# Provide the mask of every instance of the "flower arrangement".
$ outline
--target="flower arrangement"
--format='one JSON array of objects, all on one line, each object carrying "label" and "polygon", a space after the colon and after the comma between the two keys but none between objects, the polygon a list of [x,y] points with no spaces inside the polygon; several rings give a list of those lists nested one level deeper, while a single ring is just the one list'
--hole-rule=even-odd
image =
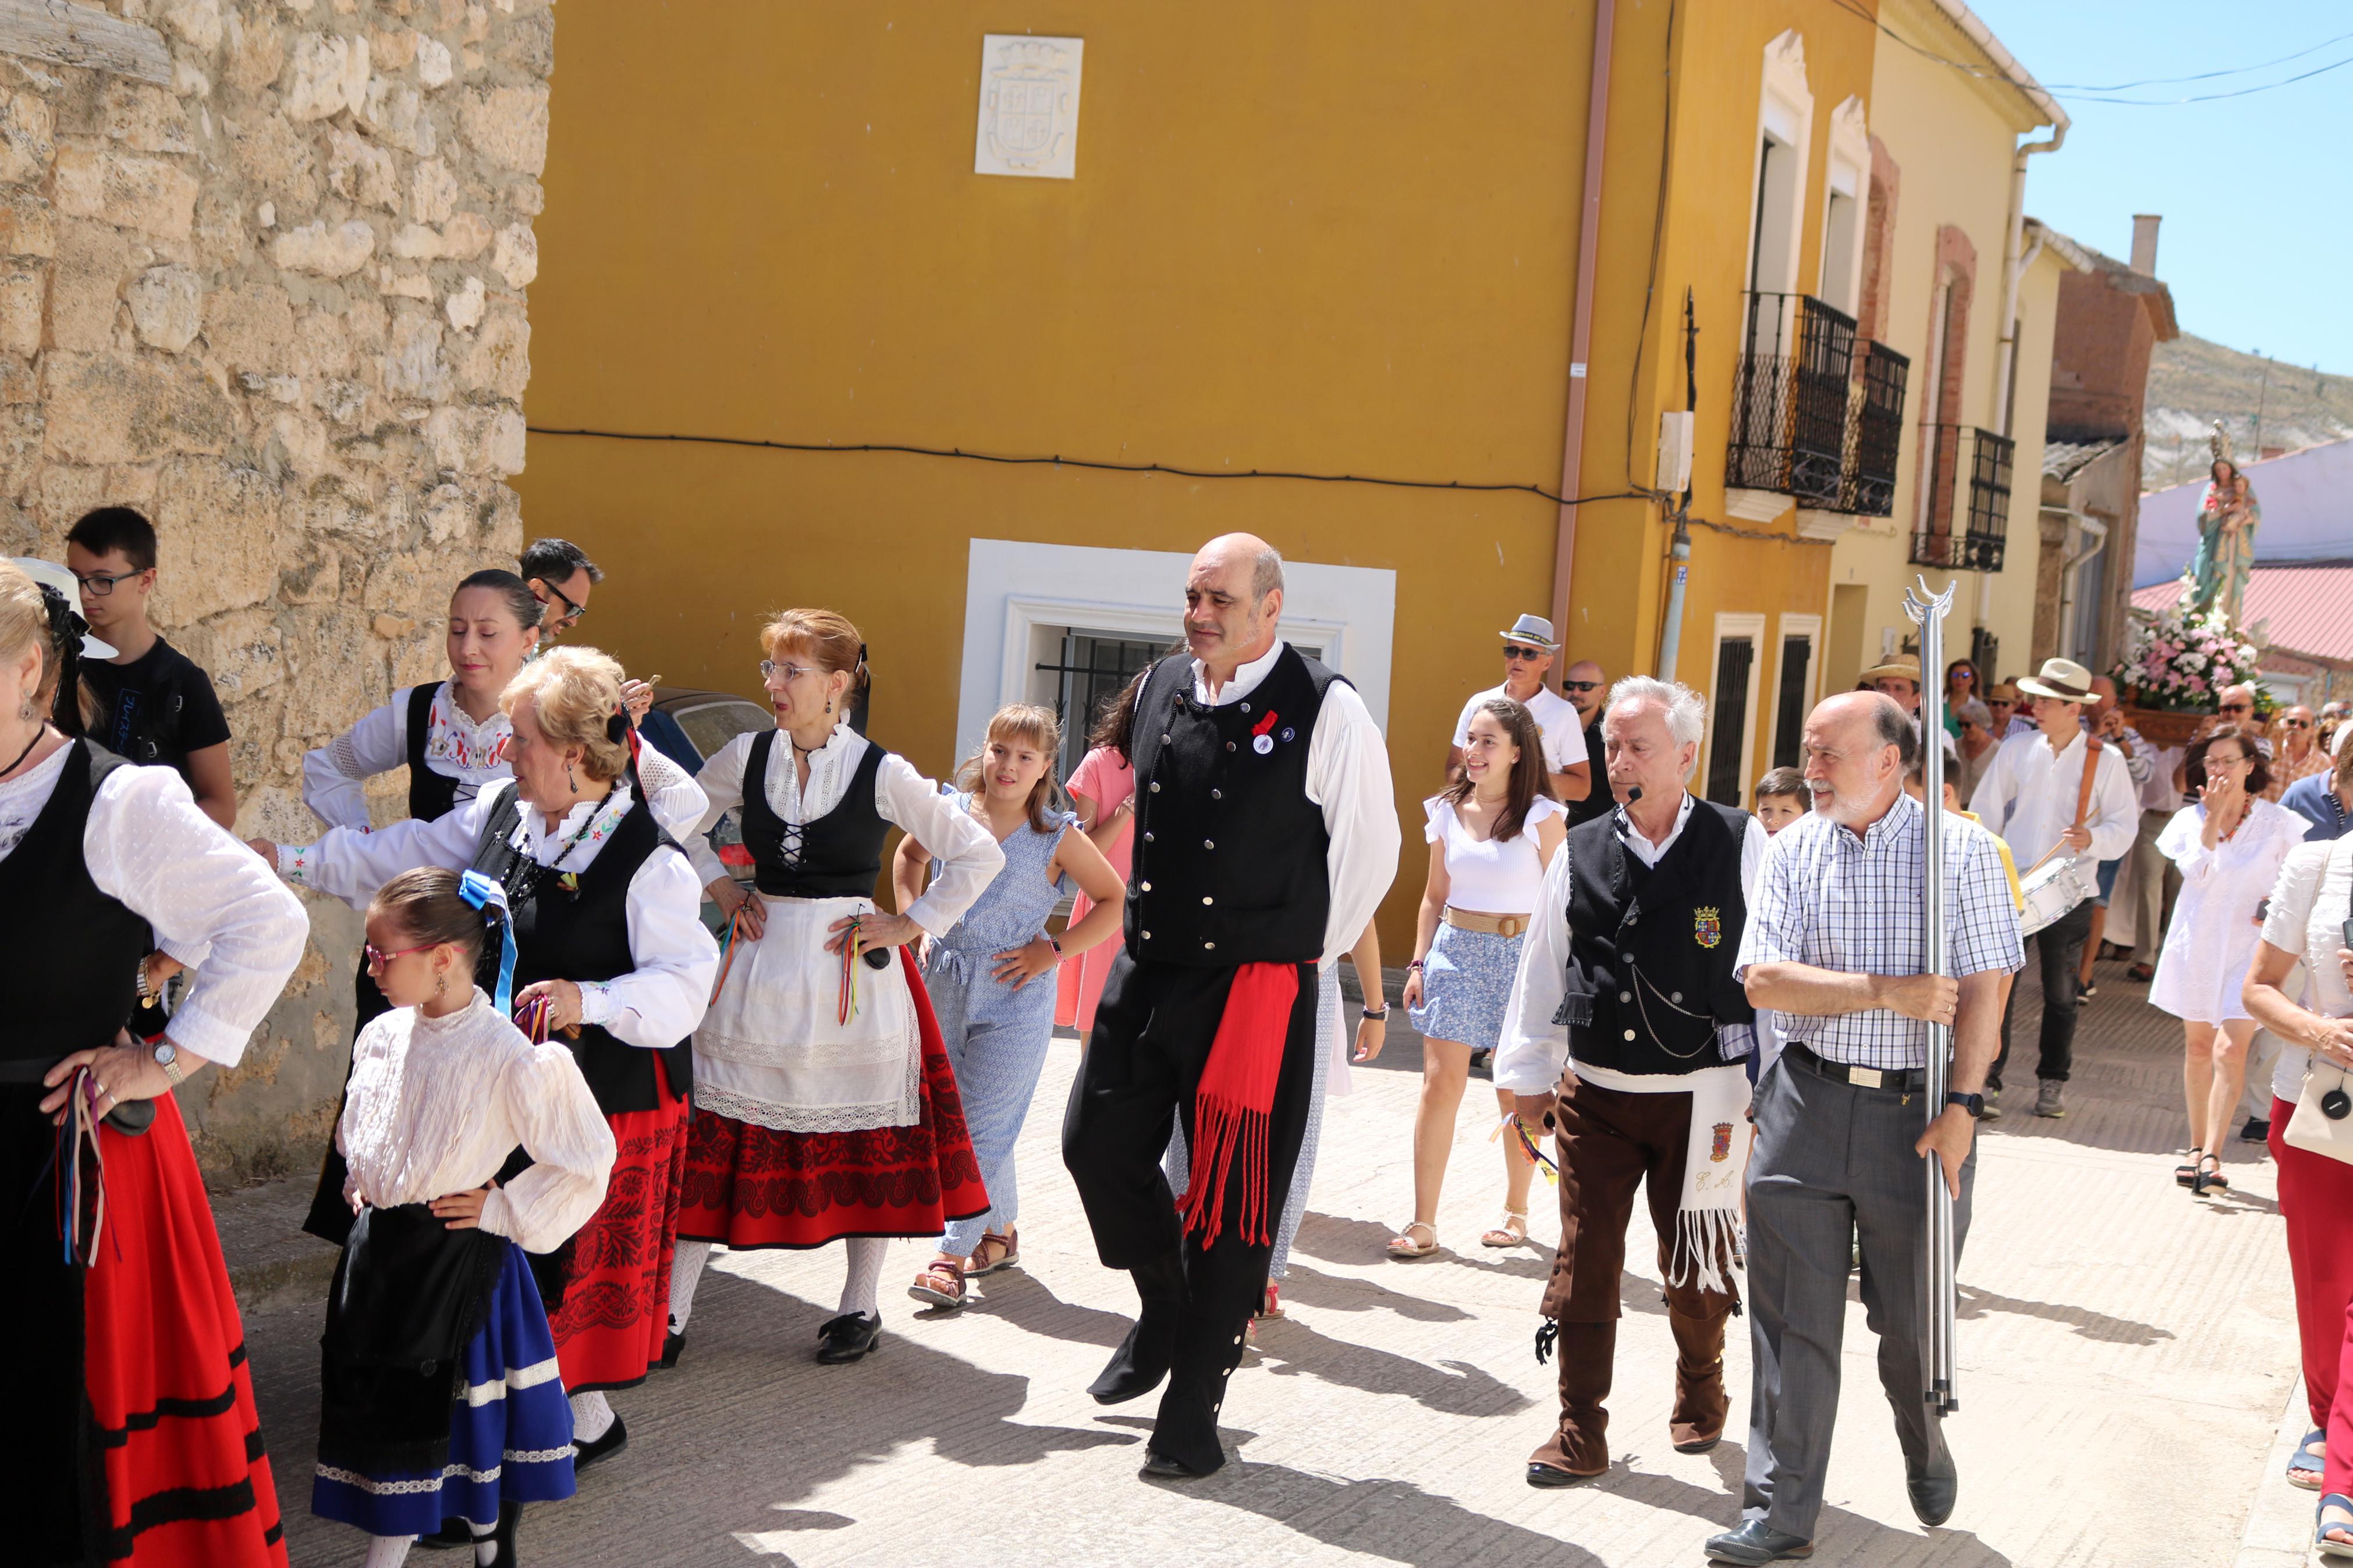
[{"label": "flower arrangement", "polygon": [[2164,711],[2212,711],[2218,693],[2227,685],[2257,682],[2259,648],[2238,634],[2219,609],[2198,612],[2186,602],[2149,615],[2145,621],[2137,612],[2131,618],[2119,660],[2111,674],[2120,686],[2133,689],[2137,707]]}]

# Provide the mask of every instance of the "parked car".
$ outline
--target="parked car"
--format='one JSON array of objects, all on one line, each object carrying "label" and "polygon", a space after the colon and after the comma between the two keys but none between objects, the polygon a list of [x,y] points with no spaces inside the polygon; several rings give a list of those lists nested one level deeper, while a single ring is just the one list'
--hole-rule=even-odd
[{"label": "parked car", "polygon": [[[706,762],[739,734],[775,727],[773,711],[735,694],[696,689],[663,686],[655,688],[654,701],[639,729],[643,740],[691,773],[699,773]],[[739,884],[749,888],[754,876],[750,854],[742,844],[740,825],[730,812],[706,835],[716,855]]]}]

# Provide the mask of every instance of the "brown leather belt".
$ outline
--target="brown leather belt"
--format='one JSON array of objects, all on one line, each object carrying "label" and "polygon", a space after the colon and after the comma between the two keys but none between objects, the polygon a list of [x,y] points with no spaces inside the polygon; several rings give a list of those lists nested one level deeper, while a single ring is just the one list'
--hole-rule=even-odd
[{"label": "brown leather belt", "polygon": [[1530,917],[1522,915],[1501,916],[1465,911],[1448,906],[1443,912],[1443,919],[1446,923],[1466,931],[1515,937],[1525,932],[1529,928]]}]

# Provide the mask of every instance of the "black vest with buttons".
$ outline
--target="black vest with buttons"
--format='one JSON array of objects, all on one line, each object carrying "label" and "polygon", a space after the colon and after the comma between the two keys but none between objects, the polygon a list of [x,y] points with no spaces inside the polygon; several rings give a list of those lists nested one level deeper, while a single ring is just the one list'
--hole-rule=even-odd
[{"label": "black vest with buttons", "polygon": [[875,783],[885,751],[870,742],[838,803],[825,815],[799,825],[784,823],[770,805],[765,785],[777,731],[760,733],[751,744],[744,766],[739,817],[743,843],[754,858],[756,888],[764,896],[809,899],[872,897],[881,873],[882,847],[890,826],[880,815]]},{"label": "black vest with buttons", "polygon": [[[94,883],[84,855],[84,835],[98,788],[114,769],[131,764],[85,739],[72,742],[55,789],[21,839],[0,860],[0,907],[20,911],[12,927],[9,1027],[0,1031],[0,1060],[47,1066],[75,1051],[108,1045],[137,1003],[135,969],[152,948],[147,922]],[[35,1100],[48,1091],[37,1087],[27,1090]],[[12,1194],[5,1201],[20,1206],[23,1198]]]},{"label": "black vest with buttons", "polygon": [[1191,658],[1176,654],[1155,666],[1138,702],[1130,741],[1136,810],[1125,928],[1126,949],[1137,961],[1221,967],[1256,962],[1308,963],[1321,958],[1329,910],[1326,830],[1321,808],[1306,795],[1307,760],[1313,730],[1327,688],[1341,677],[1286,645],[1264,680],[1243,700],[1208,708],[1194,699]]},{"label": "black vest with buttons", "polygon": [[1754,1010],[1733,975],[1746,917],[1740,874],[1746,813],[1696,800],[1683,830],[1654,867],[1647,867],[1619,839],[1620,810],[1570,829],[1562,852],[1570,856],[1569,950],[1564,1000],[1553,1022],[1568,1026],[1570,1055],[1575,1061],[1629,1074],[1682,1074],[1725,1064],[1715,1040],[1720,1025],[1754,1024]]}]

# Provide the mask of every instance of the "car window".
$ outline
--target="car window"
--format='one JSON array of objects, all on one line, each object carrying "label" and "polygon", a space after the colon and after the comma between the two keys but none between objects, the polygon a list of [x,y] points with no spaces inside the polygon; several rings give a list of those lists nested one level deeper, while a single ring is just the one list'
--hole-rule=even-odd
[{"label": "car window", "polygon": [[668,710],[703,759],[707,760],[740,733],[774,728],[774,713],[740,699],[724,699]]}]

